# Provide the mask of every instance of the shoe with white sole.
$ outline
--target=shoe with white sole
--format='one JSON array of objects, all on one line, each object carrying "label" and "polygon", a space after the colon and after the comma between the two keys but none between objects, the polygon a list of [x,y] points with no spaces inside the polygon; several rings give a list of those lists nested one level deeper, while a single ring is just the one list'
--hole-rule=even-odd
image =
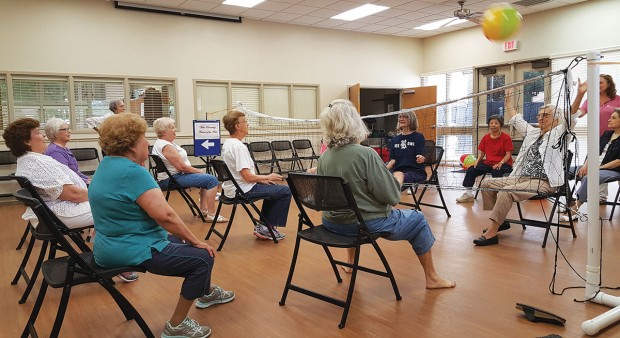
[{"label": "shoe with white sole", "polygon": [[468,192],[465,192],[465,193],[456,199],[457,203],[465,203],[474,202],[475,198],[475,197],[472,193]]}]

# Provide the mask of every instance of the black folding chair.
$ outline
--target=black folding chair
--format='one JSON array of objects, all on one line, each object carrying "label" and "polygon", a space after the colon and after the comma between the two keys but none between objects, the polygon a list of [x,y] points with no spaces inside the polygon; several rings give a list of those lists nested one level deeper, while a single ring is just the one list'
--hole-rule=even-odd
[{"label": "black folding chair", "polygon": [[[44,228],[42,230],[35,226],[29,221],[26,226],[25,234],[21,237],[23,242],[30,233],[30,240],[23,258],[11,284],[16,285],[19,281],[22,277],[27,285],[18,303],[21,304],[25,303],[35,283],[46,255],[47,253],[50,259],[55,257],[57,246],[54,239]],[[41,204],[45,205],[45,203],[28,179],[21,176],[9,176],[0,178],[0,180],[14,180],[18,182],[21,188],[28,192],[30,196],[38,200]],[[92,225],[77,229],[70,229],[69,235],[82,251],[90,251],[90,249],[84,242],[80,234],[85,229],[94,227]],[[36,261],[31,275],[26,271],[26,267],[32,253],[36,240],[41,241],[41,246],[39,255]],[[24,243],[20,241],[20,246]]]},{"label": "black folding chair", "polygon": [[[15,166],[17,162],[17,158],[9,151],[0,151],[0,166]],[[2,193],[1,195],[0,193],[0,198],[13,197],[13,193]]]},{"label": "black folding chair", "polygon": [[63,322],[71,291],[73,286],[89,283],[99,283],[110,294],[124,314],[127,320],[135,320],[147,337],[154,337],[148,326],[136,310],[130,303],[113,285],[112,278],[121,273],[135,271],[146,272],[146,269],[138,266],[127,266],[115,268],[102,268],[96,265],[92,251],[78,252],[65,236],[71,236],[72,232],[43,204],[29,194],[27,190],[23,189],[14,194],[16,198],[34,211],[39,221],[37,231],[48,234],[60,249],[66,252],[68,256],[47,259],[42,265],[42,271],[44,278],[38,296],[21,337],[33,336],[37,337],[35,322],[45,297],[48,286],[63,289],[56,318],[49,337],[58,337]]},{"label": "black folding chair", "polygon": [[[279,243],[271,226],[266,220],[264,216],[254,203],[264,198],[248,198],[235,180],[226,164],[220,160],[211,160],[211,164],[216,173],[216,176],[221,183],[231,181],[234,185],[236,190],[234,198],[228,198],[224,193],[220,194],[218,207],[211,226],[205,238],[207,241],[213,233],[219,237],[221,241],[216,251],[221,251],[228,236],[235,216],[237,205],[241,205],[248,215],[254,226],[260,223],[268,228],[269,232],[275,244]],[[226,229],[223,234],[216,229],[216,221],[224,204],[233,206]],[[251,206],[258,216],[258,220],[249,209],[247,205]]]},{"label": "black folding chair", "polygon": [[157,176],[160,173],[165,173],[168,178],[168,185],[164,186],[160,184],[161,189],[166,192],[165,198],[167,202],[171,191],[177,191],[185,201],[193,215],[194,216],[199,216],[204,223],[207,223],[202,212],[196,203],[191,196],[187,191],[185,187],[182,187],[169,171],[160,157],[156,155],[149,155],[154,165],[154,171],[155,179],[158,180]]},{"label": "black folding chair", "polygon": [[[379,233],[373,234],[369,232],[355,201],[354,197],[348,184],[342,178],[302,173],[290,173],[287,179],[293,197],[300,211],[299,215],[298,232],[291,264],[283,294],[279,304],[284,306],[289,289],[344,308],[338,328],[344,328],[351,303],[358,270],[389,278],[397,300],[401,298],[393,273],[383,253],[377,243],[375,239],[389,234]],[[292,283],[293,276],[297,261],[300,245],[302,239],[308,242],[320,245],[327,256],[338,283],[343,282],[336,265],[351,267],[352,271],[346,300],[337,299],[302,287]],[[328,230],[321,225],[315,226],[304,208],[320,211],[341,211],[348,210],[356,215],[358,222],[358,231],[356,236],[346,236],[337,234]],[[377,253],[383,264],[385,271],[376,270],[359,265],[360,248],[364,244],[371,244]],[[345,248],[355,248],[355,258],[352,264],[334,259],[328,247]]]},{"label": "black folding chair", "polygon": [[[520,151],[523,141],[524,140],[513,140],[513,150],[512,155],[513,159],[517,157]],[[484,173],[481,177],[478,182],[478,188],[480,185],[487,175],[487,173]],[[477,199],[479,192],[479,190],[477,189],[474,196],[474,199]],[[510,174],[506,174],[503,176],[507,176]]]},{"label": "black folding chair", "polygon": [[252,159],[254,161],[257,174],[266,174],[260,170],[260,167],[269,167],[269,173],[273,173],[274,169],[278,167],[277,166],[278,161],[275,156],[272,150],[271,143],[266,141],[260,141],[256,142],[252,142],[248,144],[248,148]]},{"label": "black folding chair", "polygon": [[[100,162],[100,159],[98,151],[96,148],[72,148],[71,151],[74,155],[78,163],[79,162],[84,162],[97,160],[97,167]],[[80,170],[83,174],[88,175],[93,175],[96,170]]]},{"label": "black folding chair", "polygon": [[181,148],[185,150],[187,152],[187,156],[190,157],[196,157],[200,159],[205,164],[192,164],[193,167],[200,169],[205,169],[205,172],[211,174],[211,175],[215,175],[215,174],[212,169],[210,163],[211,158],[208,155],[207,157],[201,156],[195,156],[195,152],[194,145],[192,144],[187,144],[185,145],[181,145]]},{"label": "black folding chair", "polygon": [[299,160],[295,154],[294,150],[290,141],[286,140],[271,141],[271,146],[274,156],[277,161],[276,163],[278,170],[279,174],[285,174],[296,170],[296,168],[299,164]]},{"label": "black folding chair", "polygon": [[293,140],[292,143],[295,152],[295,156],[299,159],[299,165],[302,171],[306,170],[303,164],[303,161],[310,161],[310,164],[308,168],[312,168],[315,160],[318,161],[320,156],[315,153],[314,149],[310,140],[308,139],[301,139],[297,140]]},{"label": "black folding chair", "polygon": [[[441,146],[431,145],[428,140],[425,146],[425,159],[424,166],[430,168],[431,173],[428,179],[422,182],[405,185],[410,190],[414,203],[400,202],[399,204],[413,207],[419,210],[421,205],[435,208],[444,209],[448,217],[451,217],[441,190],[438,173],[438,169],[444,153],[444,149]],[[435,186],[441,201],[441,205],[430,204],[422,201],[429,186]],[[419,186],[423,186],[422,191],[418,197],[417,193]]]},{"label": "black folding chair", "polygon": [[[560,215],[555,212],[560,205],[560,198],[562,197],[566,198],[566,201],[570,201],[572,193],[570,188],[569,181],[570,171],[569,173],[570,165],[572,160],[573,154],[570,150],[568,150],[564,159],[565,183],[554,192],[549,194],[541,194],[537,195],[552,201],[552,208],[546,220],[540,220],[532,219],[524,216],[520,203],[521,202],[517,202],[517,207],[519,219],[506,219],[505,222],[518,224],[522,225],[524,231],[528,225],[529,226],[544,228],[545,232],[542,247],[545,248],[549,233],[552,226],[556,226],[556,239],[559,238],[559,232],[560,228],[568,228],[571,230],[573,238],[577,237],[574,227],[574,221],[571,216],[572,212],[571,208],[567,208],[567,213],[569,220],[569,224],[564,224],[559,222]],[[556,222],[552,221],[554,217],[558,218]]]}]

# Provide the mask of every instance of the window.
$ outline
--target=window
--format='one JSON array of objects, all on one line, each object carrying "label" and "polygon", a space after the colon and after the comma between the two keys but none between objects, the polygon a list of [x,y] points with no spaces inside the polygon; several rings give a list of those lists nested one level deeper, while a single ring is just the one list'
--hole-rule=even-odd
[{"label": "window", "polygon": [[[175,109],[175,80],[130,79],[119,77],[104,77],[57,75],[38,75],[10,74],[0,74],[0,123],[3,128],[12,120],[27,117],[34,118],[40,121],[43,126],[48,119],[55,117],[60,118],[71,124],[73,131],[86,130],[85,120],[89,117],[101,116],[109,112],[109,102],[118,99],[125,99],[126,111],[139,114],[145,118],[150,126],[155,119],[163,116],[167,117],[176,118]],[[11,108],[7,103],[12,102]],[[6,80],[12,77],[12,81]]]},{"label": "window", "polygon": [[235,107],[238,103],[242,103],[245,109],[275,117],[287,117],[307,119],[316,119],[318,106],[318,85],[266,84],[239,83],[208,81],[196,81],[195,119],[220,119],[231,109]]},{"label": "window", "polygon": [[53,77],[41,78],[33,78],[13,76],[12,86],[14,107],[14,119],[24,118],[27,117],[37,119],[44,125],[47,120],[53,117],[57,117],[70,122],[69,101],[69,84],[67,78],[57,78]]},{"label": "window", "polygon": [[9,122],[8,109],[8,103],[7,88],[6,79],[4,76],[0,76],[0,129],[4,130],[3,129],[7,127]]},{"label": "window", "polygon": [[86,79],[74,79],[74,95],[75,117],[73,124],[82,128],[85,126],[85,119],[91,117],[98,116],[102,116],[110,112],[109,107],[109,102],[113,100],[122,99],[124,96],[123,80],[108,80]]},{"label": "window", "polygon": [[[578,118],[574,131],[578,140],[571,145],[571,149],[576,150],[579,165],[584,162],[587,152],[587,115],[582,118]],[[586,60],[582,60],[579,64],[571,70],[572,80],[570,103],[572,103],[576,94],[578,79],[584,82],[587,80],[587,64]],[[611,74],[618,90],[620,80],[620,65],[600,65],[600,74]],[[552,71],[558,71],[567,68],[576,56],[567,57],[552,59]],[[560,81],[553,81],[551,84],[554,101],[560,92],[560,97],[556,101],[561,105],[563,101],[563,83]],[[620,62],[620,51],[609,51],[601,53],[604,57],[601,61],[612,62]],[[584,99],[581,104],[586,101]],[[556,104],[556,102],[551,103]]]},{"label": "window", "polygon": [[[437,130],[437,145],[442,146],[445,152],[444,159],[450,161],[458,160],[461,154],[468,154],[472,152],[472,137],[475,129],[473,125],[474,118],[473,99],[468,99],[437,106],[437,116],[436,120]],[[440,74],[431,75],[422,77],[422,86],[437,86],[437,102],[440,103],[461,98],[471,94],[473,90],[473,69],[464,70]]]},{"label": "window", "polygon": [[170,82],[162,82],[134,80],[129,80],[129,86],[130,96],[129,105],[126,104],[127,109],[132,112],[140,115],[145,118],[149,126],[152,126],[153,121],[161,117],[169,117],[175,119],[174,85]]}]

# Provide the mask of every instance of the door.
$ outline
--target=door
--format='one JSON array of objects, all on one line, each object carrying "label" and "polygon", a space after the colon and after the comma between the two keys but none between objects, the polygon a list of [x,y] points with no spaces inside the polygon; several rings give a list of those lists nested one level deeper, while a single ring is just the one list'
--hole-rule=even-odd
[{"label": "door", "polygon": [[[437,97],[437,86],[426,86],[424,87],[419,87],[403,89],[401,97],[401,109],[413,108],[436,103]],[[436,107],[433,107],[415,111],[419,124],[418,132],[422,133],[426,140],[432,140],[436,142]]]},{"label": "door", "polygon": [[349,99],[353,104],[358,112],[359,114],[360,110],[360,95],[361,87],[359,83],[349,86],[348,91],[348,95]]}]

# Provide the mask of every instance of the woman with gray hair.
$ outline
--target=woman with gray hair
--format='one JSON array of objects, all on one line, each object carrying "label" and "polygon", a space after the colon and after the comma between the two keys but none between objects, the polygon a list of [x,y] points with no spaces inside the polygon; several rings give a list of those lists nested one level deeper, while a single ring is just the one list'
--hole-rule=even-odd
[{"label": "woman with gray hair", "polygon": [[[174,120],[167,117],[163,117],[153,121],[153,126],[158,138],[153,147],[152,154],[160,157],[173,177],[184,187],[193,187],[200,188],[200,210],[208,221],[214,221],[216,209],[215,202],[215,198],[217,193],[219,182],[215,176],[204,173],[199,169],[192,167],[185,150],[174,142],[176,138],[176,129]],[[160,173],[158,176],[158,184],[162,187],[167,187],[169,179],[165,173]],[[215,222],[227,222],[227,219],[220,215]]]},{"label": "woman with gray hair", "polygon": [[[537,115],[538,125],[533,127],[524,119],[522,113],[516,114],[512,102],[512,90],[507,90],[506,95],[506,118],[510,118],[508,124],[513,126],[524,137],[522,146],[509,177],[485,179],[481,184],[484,210],[492,210],[490,217],[491,223],[489,227],[483,230],[483,235],[473,241],[475,245],[480,246],[494,245],[499,243],[497,232],[509,229],[510,225],[504,221],[514,202],[524,201],[538,194],[549,194],[565,183],[564,179],[565,171],[562,147],[557,146],[565,135],[567,127],[561,117],[560,111],[553,105],[545,105],[540,108]],[[578,112],[574,112],[570,117],[570,126],[574,125]]]},{"label": "woman with gray hair", "polygon": [[416,114],[412,111],[401,112],[398,116],[398,126],[399,134],[391,139],[390,160],[386,166],[394,175],[399,181],[410,184],[424,181],[427,177],[424,164],[425,158],[425,140],[424,135],[416,131],[419,125]]},{"label": "woman with gray hair", "polygon": [[[439,276],[434,267],[431,249],[435,240],[431,230],[423,214],[416,210],[406,210],[393,208],[400,200],[401,177],[395,177],[386,169],[377,153],[372,149],[358,144],[367,137],[368,132],[357,111],[349,100],[334,100],[320,116],[325,142],[329,148],[318,160],[317,174],[341,177],[348,182],[358,207],[371,233],[389,233],[384,238],[394,241],[401,240],[409,241],[421,264],[425,274],[426,288],[433,289],[455,287],[456,283]],[[353,212],[338,212],[325,211],[322,216],[323,226],[335,233],[350,236],[357,236],[357,218]],[[353,250],[348,250],[349,263],[353,262]]]},{"label": "woman with gray hair", "polygon": [[45,133],[50,143],[44,153],[44,154],[49,156],[68,167],[78,175],[87,185],[90,181],[89,177],[80,172],[77,161],[74,155],[67,146],[67,144],[71,139],[71,130],[68,123],[59,118],[50,118],[45,124]]}]

